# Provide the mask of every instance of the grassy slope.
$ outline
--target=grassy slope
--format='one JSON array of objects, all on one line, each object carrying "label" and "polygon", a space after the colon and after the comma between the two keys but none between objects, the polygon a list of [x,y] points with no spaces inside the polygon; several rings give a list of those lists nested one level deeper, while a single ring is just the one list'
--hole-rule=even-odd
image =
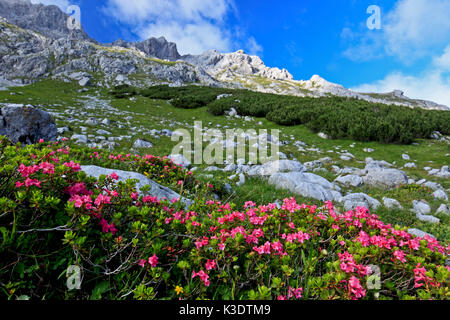
[{"label": "grassy slope", "polygon": [[[410,161],[403,160],[401,155],[407,152],[417,165],[417,169],[403,169],[408,175],[416,180],[422,178],[440,183],[446,189],[450,188],[450,180],[429,176],[423,168],[428,166],[436,169],[448,164],[450,146],[442,142],[426,140],[420,140],[417,145],[383,145],[375,142],[365,143],[348,140],[323,140],[303,126],[283,127],[270,122],[263,118],[250,122],[239,119],[228,119],[222,116],[216,117],[208,114],[204,108],[189,110],[175,108],[166,102],[139,97],[134,101],[126,99],[114,100],[105,89],[89,88],[87,92],[80,93],[77,85],[46,80],[29,86],[13,88],[9,91],[0,91],[0,102],[21,103],[29,103],[50,111],[62,112],[69,107],[75,107],[80,113],[67,112],[65,116],[73,114],[74,118],[87,119],[90,115],[102,120],[105,116],[102,110],[94,109],[85,110],[86,99],[82,96],[94,95],[109,102],[116,109],[127,112],[133,119],[129,121],[130,126],[152,129],[168,129],[173,130],[193,125],[194,121],[202,121],[204,127],[229,126],[229,128],[256,129],[281,129],[281,140],[300,140],[312,147],[319,148],[323,153],[310,152],[304,153],[299,151],[292,144],[285,147],[281,147],[281,151],[296,158],[302,162],[314,160],[324,157],[331,157],[340,166],[364,167],[364,159],[369,156],[378,160],[385,160],[399,167]],[[400,201],[406,210],[394,210],[378,209],[376,213],[380,215],[385,222],[418,228],[436,235],[439,239],[448,241],[450,237],[450,216],[438,215],[441,220],[439,226],[418,221],[409,210],[412,200],[425,199],[430,203],[434,212],[442,201],[436,201],[428,194],[410,190],[396,191],[387,191],[361,188],[360,190],[380,200],[385,196],[392,197]],[[290,196],[289,192],[282,190],[275,190],[266,182],[259,179],[250,179],[241,187],[233,186],[234,192],[228,199],[240,204],[249,199],[262,204]],[[163,136],[159,139],[141,134],[134,134],[131,139],[120,142],[120,149],[128,153],[134,141],[138,138],[145,139],[152,142],[154,146],[151,150],[142,150],[157,155],[168,155],[176,143]],[[100,128],[110,131],[113,136],[130,134],[128,129],[118,129],[113,123],[118,122],[124,123],[123,116],[112,113],[106,116],[113,122],[111,126],[88,127],[88,134],[93,133]],[[341,161],[337,153],[329,153],[328,150],[335,150],[338,146],[354,155],[356,159],[349,161]],[[74,132],[80,133],[79,127],[65,121],[63,116],[56,120],[59,127],[68,125],[73,132],[65,135],[69,136]],[[213,179],[203,178],[206,180],[230,182],[227,178],[230,174],[220,172],[215,174]],[[329,180],[335,179],[334,173],[318,173]],[[297,197],[301,202],[318,203],[314,200]],[[374,153],[364,153],[363,148],[374,148]],[[199,166],[200,174],[205,166]],[[89,111],[84,115],[82,111]],[[171,121],[173,127],[168,126]]]}]

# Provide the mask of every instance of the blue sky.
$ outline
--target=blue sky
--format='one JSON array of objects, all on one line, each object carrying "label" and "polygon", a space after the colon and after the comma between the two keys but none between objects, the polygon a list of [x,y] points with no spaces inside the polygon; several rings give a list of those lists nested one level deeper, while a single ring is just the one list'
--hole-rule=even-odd
[{"label": "blue sky", "polygon": [[[81,21],[87,33],[100,42],[110,42],[120,38],[127,40],[142,40],[152,36],[164,36],[169,40],[177,43],[180,53],[198,53],[210,49],[216,49],[222,52],[229,52],[243,49],[248,53],[260,55],[267,66],[289,69],[296,80],[309,79],[313,74],[318,74],[329,81],[341,84],[348,88],[362,91],[385,92],[397,89],[404,90],[406,95],[415,98],[427,99],[450,105],[450,0],[288,0],[282,1],[262,0],[36,0],[32,2],[53,3],[64,9],[71,3],[81,6]],[[367,28],[367,21],[371,15],[366,10],[371,5],[377,5],[381,10],[381,30]]]}]

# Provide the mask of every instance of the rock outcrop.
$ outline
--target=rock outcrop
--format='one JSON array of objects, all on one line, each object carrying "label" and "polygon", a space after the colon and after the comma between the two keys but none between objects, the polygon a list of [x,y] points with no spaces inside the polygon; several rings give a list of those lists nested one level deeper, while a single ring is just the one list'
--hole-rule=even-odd
[{"label": "rock outcrop", "polygon": [[179,194],[168,188],[160,185],[152,180],[141,174],[133,172],[112,169],[104,168],[96,166],[82,166],[81,169],[89,176],[94,177],[98,179],[101,175],[110,175],[113,173],[117,174],[118,180],[124,182],[127,180],[133,179],[137,181],[135,185],[138,192],[142,195],[141,189],[145,186],[149,185],[151,188],[148,193],[150,195],[155,197],[159,200],[168,199],[166,200],[179,199],[187,206],[191,205],[191,200],[182,198]]},{"label": "rock outcrop", "polygon": [[54,5],[32,4],[30,0],[0,0],[0,16],[6,18],[9,22],[22,28],[38,32],[50,38],[56,39],[61,38],[67,38],[79,40],[91,40],[82,27],[72,30],[68,28],[68,22],[69,15],[65,13],[58,7]]},{"label": "rock outcrop", "polygon": [[139,50],[143,52],[148,56],[171,61],[176,61],[181,57],[177,50],[177,46],[174,42],[169,42],[163,37],[155,38],[153,37],[146,40],[139,42],[129,42],[122,40],[118,40],[112,43],[106,45],[113,47],[133,48]]},{"label": "rock outcrop", "polygon": [[0,109],[0,135],[7,136],[12,143],[33,144],[37,142],[41,139],[45,141],[55,141],[57,137],[57,128],[55,123],[50,114],[44,111],[37,109],[32,106],[28,106],[11,104],[8,104]]},{"label": "rock outcrop", "polygon": [[209,50],[200,55],[186,55],[180,59],[201,67],[212,76],[221,81],[234,81],[237,77],[254,76],[258,76],[269,79],[278,80],[293,80],[293,76],[285,69],[273,68],[267,67],[259,57],[246,54],[244,51],[240,50],[236,52],[223,54],[215,50]]}]

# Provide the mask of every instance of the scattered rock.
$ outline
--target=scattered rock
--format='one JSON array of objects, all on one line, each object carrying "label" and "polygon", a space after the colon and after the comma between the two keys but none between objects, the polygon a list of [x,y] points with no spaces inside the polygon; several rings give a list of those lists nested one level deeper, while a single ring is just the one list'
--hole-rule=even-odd
[{"label": "scattered rock", "polygon": [[406,185],[408,182],[408,178],[404,172],[397,169],[386,168],[386,165],[391,165],[384,161],[371,161],[366,164],[367,175],[364,176],[364,181],[366,185],[388,189],[394,188],[401,185]]},{"label": "scattered rock", "polygon": [[92,85],[91,80],[89,77],[84,77],[78,81],[79,85],[84,87],[86,86],[90,86]]},{"label": "scattered rock", "polygon": [[344,176],[341,176],[334,180],[337,182],[348,187],[359,187],[363,185],[364,185],[364,180],[360,176],[354,175],[348,175]]},{"label": "scattered rock", "polygon": [[82,144],[86,144],[88,143],[88,139],[86,135],[78,134],[74,134],[73,136],[72,134],[71,140],[72,140],[77,143]]},{"label": "scattered rock", "polygon": [[191,165],[190,161],[186,159],[183,155],[179,154],[174,154],[176,155],[170,155],[169,158],[176,164],[183,167],[184,168],[189,168]]},{"label": "scattered rock", "polygon": [[407,230],[408,232],[409,233],[418,237],[422,238],[426,236],[428,236],[432,238],[436,238],[431,234],[427,233],[421,230],[413,228],[411,228]]},{"label": "scattered rock", "polygon": [[269,183],[279,189],[286,189],[294,193],[305,197],[309,197],[323,201],[329,200],[336,201],[342,197],[340,193],[340,188],[334,184],[331,183],[322,177],[311,173],[295,172],[291,172],[287,173],[274,173],[269,179]]},{"label": "scattered rock", "polygon": [[258,176],[265,177],[270,176],[276,173],[285,172],[303,172],[307,171],[306,167],[298,161],[292,160],[276,160],[278,161],[273,161],[260,165],[252,166],[250,170],[247,172],[249,176]]},{"label": "scattered rock", "polygon": [[99,121],[95,118],[91,117],[85,121],[85,123],[86,125],[95,126],[99,124]]},{"label": "scattered rock", "polygon": [[377,209],[381,204],[379,201],[363,193],[356,193],[352,194],[349,194],[339,199],[339,203],[340,202],[344,204],[344,209],[347,210],[354,210],[357,206],[364,207],[368,209]]},{"label": "scattered rock", "polygon": [[427,202],[423,200],[414,200],[413,202],[413,206],[412,211],[417,214],[423,215],[428,214],[431,212],[431,208]]},{"label": "scattered rock", "polygon": [[446,192],[440,189],[437,190],[432,193],[432,195],[433,197],[440,200],[448,201],[448,196]]},{"label": "scattered rock", "polygon": [[440,219],[430,215],[426,215],[416,214],[417,219],[419,219],[421,221],[428,222],[433,224],[437,224],[440,223]]},{"label": "scattered rock", "polygon": [[134,148],[151,148],[153,147],[152,143],[141,139],[139,139],[135,141],[133,145]]},{"label": "scattered rock", "polygon": [[[166,187],[162,186],[150,179],[143,175],[138,173],[113,169],[109,169],[96,166],[82,166],[81,169],[89,176],[93,177],[98,178],[102,175],[110,175],[115,172],[119,177],[118,181],[125,181],[131,179],[137,179],[136,187],[137,191],[142,194],[141,190],[144,186],[148,185],[152,186],[149,192],[149,195],[156,197],[160,200],[166,199],[171,200],[175,198],[180,200],[181,196],[172,190]],[[191,203],[191,201],[187,199],[182,199],[182,202],[189,206]]]},{"label": "scattered rock", "polygon": [[395,199],[384,197],[383,196],[383,200],[382,198],[385,207],[389,209],[403,209],[403,208],[399,202]]},{"label": "scattered rock", "polygon": [[436,213],[450,214],[450,208],[445,204],[441,204],[437,210]]},{"label": "scattered rock", "polygon": [[318,133],[318,136],[323,139],[330,139],[330,137],[326,134],[322,132]]}]

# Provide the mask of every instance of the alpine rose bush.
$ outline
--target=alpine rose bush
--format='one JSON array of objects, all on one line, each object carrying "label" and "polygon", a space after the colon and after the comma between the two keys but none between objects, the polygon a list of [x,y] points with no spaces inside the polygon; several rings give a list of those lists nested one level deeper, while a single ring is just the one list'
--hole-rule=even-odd
[{"label": "alpine rose bush", "polygon": [[[234,204],[213,200],[210,187],[199,182],[188,172],[164,158],[134,155],[110,155],[102,151],[70,147],[66,145],[40,143],[34,146],[11,146],[1,137],[0,142],[0,254],[1,258],[0,279],[1,294],[6,300],[28,295],[32,299],[274,299],[282,300],[315,299],[447,299],[450,270],[445,265],[450,247],[430,237],[418,238],[408,233],[402,228],[385,224],[363,206],[340,214],[329,201],[320,206],[300,204],[293,198],[284,199],[283,204],[258,205],[249,201],[240,209]],[[194,202],[188,209],[180,199],[158,199],[144,190],[139,195],[132,181],[117,182],[117,175],[88,178],[81,170],[80,163],[90,163],[112,168],[133,170],[144,173],[155,181],[167,185]],[[68,290],[66,271],[73,264],[81,269],[81,285],[79,290]]]}]

